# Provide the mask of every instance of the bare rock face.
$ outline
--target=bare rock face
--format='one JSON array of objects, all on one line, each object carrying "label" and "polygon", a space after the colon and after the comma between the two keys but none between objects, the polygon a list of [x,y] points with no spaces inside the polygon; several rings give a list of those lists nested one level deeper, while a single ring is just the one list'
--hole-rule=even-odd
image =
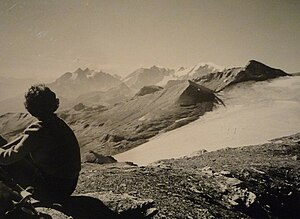
[{"label": "bare rock face", "polygon": [[264,64],[254,60],[250,60],[245,67],[241,67],[226,69],[222,71],[218,72],[211,73],[194,79],[194,81],[204,86],[216,91],[220,91],[227,87],[241,82],[252,81],[262,81],[279,77],[284,76],[290,75],[279,69],[272,68]]},{"label": "bare rock face", "polygon": [[185,106],[194,105],[198,103],[205,102],[217,102],[217,98],[213,91],[205,87],[195,83],[191,81],[188,81],[188,86],[183,91],[177,100],[176,103],[182,106]]},{"label": "bare rock face", "polygon": [[236,75],[236,79],[231,83],[233,84],[246,81],[262,81],[279,77],[290,75],[279,69],[272,68],[259,62],[254,60],[250,60],[244,68]]}]

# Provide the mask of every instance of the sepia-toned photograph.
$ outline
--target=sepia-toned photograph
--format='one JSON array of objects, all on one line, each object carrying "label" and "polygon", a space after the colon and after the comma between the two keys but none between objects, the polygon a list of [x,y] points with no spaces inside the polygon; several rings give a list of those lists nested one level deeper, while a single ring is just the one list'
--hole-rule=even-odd
[{"label": "sepia-toned photograph", "polygon": [[0,0],[0,218],[7,219],[295,219],[300,218],[300,0]]}]

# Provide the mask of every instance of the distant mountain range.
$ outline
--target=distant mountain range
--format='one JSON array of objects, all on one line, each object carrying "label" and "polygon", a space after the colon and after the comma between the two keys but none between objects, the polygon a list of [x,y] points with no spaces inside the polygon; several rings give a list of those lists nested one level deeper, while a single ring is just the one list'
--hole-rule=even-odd
[{"label": "distant mountain range", "polygon": [[[176,70],[173,69],[161,68],[154,66],[150,68],[141,68],[128,75],[123,81],[125,83],[131,88],[135,89],[139,89],[145,86],[154,85],[161,86],[165,86],[169,81],[180,80],[192,80],[198,83],[217,91],[220,90],[229,85],[235,83],[252,80],[264,80],[282,76],[289,75],[287,73],[279,69],[272,68],[260,62],[254,60],[250,60],[244,67],[227,68],[225,67],[219,66],[213,63],[200,63],[191,67],[186,68],[182,67]],[[295,75],[300,75],[296,73]]]},{"label": "distant mountain range", "polygon": [[[172,69],[154,66],[147,68],[140,68],[131,73],[123,79],[117,76],[101,71],[92,70],[88,68],[84,69],[79,68],[75,71],[65,73],[53,82],[48,84],[57,94],[61,100],[61,109],[70,108],[80,102],[87,105],[102,105],[106,106],[118,103],[129,99],[143,87],[148,86],[145,90],[150,90],[149,86],[157,86],[162,87],[169,86],[179,81],[190,80],[216,91],[222,90],[225,87],[238,82],[250,80],[263,80],[270,78],[287,75],[288,74],[280,70],[269,67],[257,61],[251,60],[245,67],[227,68],[211,63],[200,63],[188,68],[182,67],[176,70]],[[7,95],[6,100],[0,101],[0,114],[7,112],[22,112],[24,109],[22,102],[24,92],[33,82],[25,79],[23,84],[18,80],[0,78],[0,86],[2,100]]]},{"label": "distant mountain range", "polygon": [[[92,90],[85,87],[85,92],[74,99],[65,99],[69,101],[69,107],[63,107],[58,114],[71,126],[79,140],[83,152],[90,150],[109,155],[119,153],[128,150],[141,144],[157,134],[177,128],[197,119],[206,112],[214,109],[216,105],[224,103],[217,95],[216,92],[246,81],[260,81],[290,75],[281,70],[272,68],[251,59],[245,67],[225,69],[210,65],[197,65],[193,68],[175,71],[154,66],[148,69],[140,69],[127,77],[123,82],[105,73],[93,73],[90,69],[78,70],[73,73],[67,73],[55,81],[51,86],[56,86],[57,92],[61,92],[65,89],[69,89],[68,84],[74,89],[82,84],[96,84],[91,80],[98,74],[103,78],[107,79],[112,82],[105,84],[107,90]],[[11,138],[23,130],[33,119],[25,114],[6,114],[0,117],[0,132],[7,138]],[[150,85],[144,86],[137,92],[132,91],[147,82],[148,84],[161,82],[164,77],[172,76],[178,80],[169,80],[165,86]],[[197,76],[192,80],[182,79]],[[155,76],[151,78],[151,72],[155,72]],[[182,70],[187,73],[178,75]],[[90,85],[93,89],[97,89],[97,86]],[[100,85],[104,80],[96,82]],[[115,82],[116,86],[112,87]]]},{"label": "distant mountain range", "polygon": [[120,79],[107,73],[101,71],[97,72],[88,68],[83,70],[80,68],[73,72],[68,72],[64,74],[60,77],[54,82],[48,85],[61,96],[75,98],[82,94],[93,91],[104,91],[111,88],[115,87],[122,83]]},{"label": "distant mountain range", "polygon": [[130,89],[136,91],[145,86],[149,86],[153,85],[162,86],[166,85],[169,80],[190,80],[211,73],[222,71],[226,68],[211,63],[200,63],[196,65],[188,68],[181,67],[177,70],[154,66],[147,68],[140,68],[131,73],[123,79],[101,71],[99,72],[94,71],[87,68],[83,70],[80,68],[73,72],[68,72],[64,74],[51,84],[48,85],[61,96],[66,97],[77,97],[88,92],[103,91],[110,89],[119,85],[123,82]]},{"label": "distant mountain range", "polygon": [[145,86],[154,85],[162,86],[166,85],[168,81],[173,80],[190,80],[211,73],[213,73],[225,70],[225,67],[218,66],[212,63],[199,63],[199,64],[186,68],[187,67],[182,67],[176,70],[172,69],[153,66],[149,68],[142,68],[138,69],[123,79],[123,82],[127,84],[131,88],[135,89],[139,89]]}]

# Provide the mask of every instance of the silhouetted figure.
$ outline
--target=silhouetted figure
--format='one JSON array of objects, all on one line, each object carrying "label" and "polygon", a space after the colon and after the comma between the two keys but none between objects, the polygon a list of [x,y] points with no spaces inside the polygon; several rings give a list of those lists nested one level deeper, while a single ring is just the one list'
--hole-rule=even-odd
[{"label": "silhouetted figure", "polygon": [[41,200],[61,200],[71,195],[77,184],[79,173],[81,168],[80,159],[80,151],[77,139],[69,126],[54,113],[59,108],[59,101],[54,92],[44,85],[37,85],[31,87],[25,95],[25,106],[29,113],[39,120],[26,128],[22,136],[6,144],[0,148],[0,165],[21,185],[25,187],[31,185],[35,188],[34,197]]}]

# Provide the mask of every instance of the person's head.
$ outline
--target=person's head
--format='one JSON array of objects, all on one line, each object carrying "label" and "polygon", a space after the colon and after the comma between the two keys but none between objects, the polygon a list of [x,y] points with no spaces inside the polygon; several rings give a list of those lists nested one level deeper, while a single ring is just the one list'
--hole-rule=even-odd
[{"label": "person's head", "polygon": [[59,105],[59,100],[60,99],[56,98],[56,94],[43,84],[37,84],[39,85],[34,85],[30,87],[28,91],[25,94],[25,101],[24,103],[25,107],[30,114],[35,117],[40,118],[45,118],[51,116],[58,109]]}]

